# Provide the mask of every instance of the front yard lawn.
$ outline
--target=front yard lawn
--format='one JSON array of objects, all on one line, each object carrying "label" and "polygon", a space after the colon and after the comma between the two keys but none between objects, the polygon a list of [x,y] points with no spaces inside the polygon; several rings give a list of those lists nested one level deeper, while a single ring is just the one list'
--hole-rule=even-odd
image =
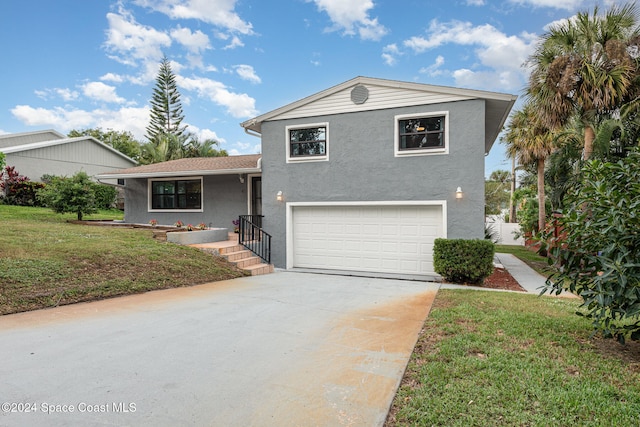
[{"label": "front yard lawn", "polygon": [[640,425],[640,345],[636,342],[621,345],[615,341],[590,337],[592,330],[588,320],[575,315],[579,302],[567,299],[508,293],[460,290],[440,290],[418,340],[400,388],[394,400],[386,426],[634,426]]},{"label": "front yard lawn", "polygon": [[[243,275],[225,261],[197,249],[159,242],[153,239],[151,230],[127,229],[70,224],[66,220],[75,219],[75,215],[57,215],[46,209],[0,205],[0,215],[3,230],[0,236],[0,314],[5,314],[174,287],[187,286],[239,277]],[[121,217],[121,212],[101,212],[86,219],[111,219]]]}]

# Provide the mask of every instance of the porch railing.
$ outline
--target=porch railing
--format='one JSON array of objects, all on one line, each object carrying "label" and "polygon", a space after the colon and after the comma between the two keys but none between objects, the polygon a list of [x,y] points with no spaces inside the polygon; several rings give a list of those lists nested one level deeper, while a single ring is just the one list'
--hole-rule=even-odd
[{"label": "porch railing", "polygon": [[238,243],[243,246],[262,259],[268,264],[270,264],[271,252],[271,240],[272,236],[264,231],[261,227],[263,215],[239,215],[239,238]]}]

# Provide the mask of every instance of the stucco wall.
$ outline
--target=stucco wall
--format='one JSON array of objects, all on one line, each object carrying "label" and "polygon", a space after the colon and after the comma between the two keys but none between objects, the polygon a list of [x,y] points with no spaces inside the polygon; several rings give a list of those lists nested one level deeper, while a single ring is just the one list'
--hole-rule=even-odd
[{"label": "stucco wall", "polygon": [[241,184],[238,175],[220,175],[216,176],[203,176],[203,212],[160,212],[148,210],[148,179],[126,179],[125,196],[125,212],[124,221],[134,223],[147,223],[152,219],[156,219],[160,225],[173,225],[178,219],[186,224],[190,223],[196,225],[202,222],[213,227],[217,227],[233,229],[232,221],[240,215],[248,213],[248,180]]},{"label": "stucco wall", "polygon": [[[447,237],[452,238],[484,238],[484,142],[485,104],[481,99],[421,106],[266,122],[262,124],[262,170],[264,229],[272,235],[272,259],[277,268],[286,266],[286,232],[285,203],[307,201],[390,201],[403,200],[420,201],[447,200]],[[394,115],[449,111],[449,154],[394,158]],[[305,163],[286,163],[286,126],[329,122],[329,160]],[[465,197],[459,201],[454,197],[457,186],[461,186]],[[276,202],[277,191],[283,191],[285,202]]]}]

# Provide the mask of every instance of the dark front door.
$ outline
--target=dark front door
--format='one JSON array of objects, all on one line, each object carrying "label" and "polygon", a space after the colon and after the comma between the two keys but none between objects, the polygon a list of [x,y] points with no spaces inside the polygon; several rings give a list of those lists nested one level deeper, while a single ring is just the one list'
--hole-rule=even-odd
[{"label": "dark front door", "polygon": [[262,215],[262,198],[261,177],[251,177],[251,210],[250,215]]}]

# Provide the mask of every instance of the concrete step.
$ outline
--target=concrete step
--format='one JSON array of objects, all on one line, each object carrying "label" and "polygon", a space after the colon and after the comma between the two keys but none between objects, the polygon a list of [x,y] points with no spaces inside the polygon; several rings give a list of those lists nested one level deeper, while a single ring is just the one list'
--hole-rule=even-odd
[{"label": "concrete step", "polygon": [[275,267],[271,264],[259,263],[260,264],[255,264],[244,268],[244,270],[250,272],[252,276],[259,275],[268,274],[273,273]]},{"label": "concrete step", "polygon": [[237,266],[236,267],[243,269],[245,269],[250,266],[261,263],[262,262],[261,258],[260,258],[256,256],[250,256],[252,257],[248,257],[233,261],[229,261],[233,264]]},{"label": "concrete step", "polygon": [[223,256],[228,254],[231,253],[238,252],[246,250],[246,249],[243,245],[235,244],[237,245],[222,247],[218,248],[218,253]]},{"label": "concrete step", "polygon": [[241,250],[234,252],[230,252],[222,254],[229,262],[238,261],[247,258],[253,257],[252,252],[248,250]]}]

